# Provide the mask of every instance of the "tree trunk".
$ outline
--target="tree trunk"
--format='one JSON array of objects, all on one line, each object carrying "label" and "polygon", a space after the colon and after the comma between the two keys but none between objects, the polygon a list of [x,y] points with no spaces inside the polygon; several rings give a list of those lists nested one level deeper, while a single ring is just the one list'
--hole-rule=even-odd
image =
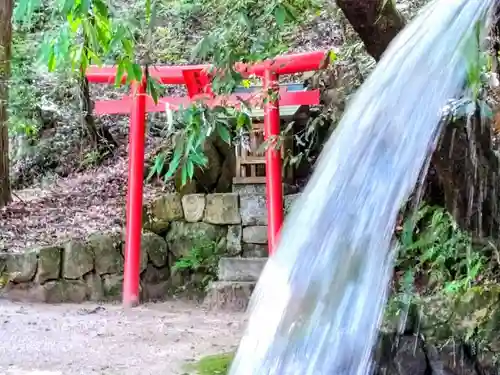
[{"label": "tree trunk", "polygon": [[12,28],[11,22],[13,6],[13,0],[0,0],[0,208],[6,205],[11,199],[11,194],[9,174],[9,149],[8,126],[7,122],[8,118],[7,108],[8,104],[8,84],[10,77],[10,67]]},{"label": "tree trunk", "polygon": [[[449,124],[443,132],[440,144],[432,156],[430,169],[425,182],[425,199],[431,204],[436,204],[446,207],[453,215],[461,227],[477,236],[499,237],[500,223],[498,218],[497,203],[500,199],[499,161],[492,148],[492,135],[490,126],[484,126],[477,115],[470,122],[468,131],[465,121]],[[394,37],[404,28],[405,22],[390,0],[335,0],[362,40],[369,54],[378,60]]]},{"label": "tree trunk", "polygon": [[80,79],[80,104],[82,111],[82,122],[93,145],[98,148],[103,148],[112,149],[118,146],[112,135],[106,127],[102,126],[98,127],[93,116],[93,104],[91,99],[88,79],[83,75]]},{"label": "tree trunk", "polygon": [[364,43],[368,53],[378,61],[394,37],[405,27],[405,20],[393,6],[391,0],[336,0],[337,4],[360,37]]},{"label": "tree trunk", "polygon": [[[103,147],[109,150],[118,146],[108,129],[104,126],[98,127],[93,116],[93,103],[90,96],[90,91],[89,82],[84,73],[82,71],[79,78],[80,96],[80,105],[82,112],[82,124],[87,131],[87,133],[93,145],[101,151]],[[87,50],[89,46],[89,41],[84,37],[84,50]],[[91,23],[93,24],[95,20],[91,19]]]}]

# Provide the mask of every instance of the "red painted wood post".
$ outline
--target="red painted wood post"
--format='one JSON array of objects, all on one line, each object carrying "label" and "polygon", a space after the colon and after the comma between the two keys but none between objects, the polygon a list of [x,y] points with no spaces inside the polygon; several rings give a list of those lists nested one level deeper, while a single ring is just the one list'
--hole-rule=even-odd
[{"label": "red painted wood post", "polygon": [[[283,223],[283,197],[281,152],[275,146],[275,142],[272,138],[276,140],[280,133],[280,115],[278,95],[279,91],[277,74],[268,70],[264,73],[263,80],[263,86],[265,91],[266,99],[264,106],[264,134],[265,140],[272,140],[267,149],[265,154],[266,160],[266,189],[268,217],[268,240],[269,256],[273,255],[277,248],[280,230]],[[268,98],[271,92],[272,98]]]},{"label": "red painted wood post", "polygon": [[141,83],[134,82],[132,86],[132,105],[130,117],[129,144],[128,192],[127,196],[126,219],[125,259],[124,268],[123,297],[123,305],[126,307],[136,306],[139,302],[140,269],[142,224],[144,157],[146,109],[146,84],[144,79]]}]

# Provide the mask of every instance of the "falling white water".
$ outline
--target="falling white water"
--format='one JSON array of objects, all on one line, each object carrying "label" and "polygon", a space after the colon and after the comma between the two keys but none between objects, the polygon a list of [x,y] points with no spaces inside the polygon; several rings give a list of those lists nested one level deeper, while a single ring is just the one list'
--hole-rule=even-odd
[{"label": "falling white water", "polygon": [[393,42],[370,77],[360,89],[323,152],[310,182],[285,223],[277,254],[269,260],[259,281],[251,303],[249,324],[230,371],[230,375],[369,375],[373,366],[371,356],[386,298],[392,267],[391,243],[398,211],[413,189],[440,132],[441,110],[448,100],[461,94],[465,81],[467,62],[464,52],[465,44],[473,38],[478,20],[483,25],[490,15],[495,0],[438,0],[427,6],[421,13]]}]

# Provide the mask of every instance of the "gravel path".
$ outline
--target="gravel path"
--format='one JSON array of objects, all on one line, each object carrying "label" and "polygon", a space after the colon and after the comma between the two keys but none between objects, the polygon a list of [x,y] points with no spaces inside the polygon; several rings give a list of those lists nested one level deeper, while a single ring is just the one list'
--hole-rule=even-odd
[{"label": "gravel path", "polygon": [[177,375],[186,374],[186,363],[207,355],[225,352],[234,348],[244,327],[244,318],[243,314],[206,312],[193,304],[178,301],[156,304],[147,304],[131,310],[123,310],[122,306],[89,304],[73,305],[52,305],[16,304],[0,300],[0,374],[4,375],[119,375]]}]

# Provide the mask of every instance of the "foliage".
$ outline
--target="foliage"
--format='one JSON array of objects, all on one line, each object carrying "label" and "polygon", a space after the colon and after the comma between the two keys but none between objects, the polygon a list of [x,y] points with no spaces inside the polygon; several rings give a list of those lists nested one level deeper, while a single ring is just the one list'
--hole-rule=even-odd
[{"label": "foliage", "polygon": [[467,37],[463,44],[464,55],[467,63],[466,85],[464,95],[460,98],[450,101],[444,110],[444,116],[447,121],[453,121],[460,118],[465,118],[469,120],[478,113],[482,119],[492,119],[493,112],[488,102],[489,98],[488,91],[494,83],[492,82],[496,79],[496,73],[492,71],[494,58],[499,58],[493,56],[487,51],[485,51],[482,41],[484,38],[482,34],[481,22],[477,22],[472,35]]},{"label": "foliage", "polygon": [[173,267],[173,271],[181,272],[185,271],[194,274],[196,273],[205,275],[201,281],[201,284],[205,286],[217,277],[218,266],[219,258],[223,255],[221,245],[214,241],[208,241],[203,238],[199,238],[194,241],[193,245],[188,253],[177,260]]},{"label": "foliage", "polygon": [[318,9],[318,4],[311,0],[273,0],[269,1],[257,0],[239,0],[237,1],[224,1],[218,4],[214,4],[210,1],[205,5],[218,14],[217,18],[220,20],[215,29],[198,43],[193,52],[194,56],[203,59],[211,59],[219,73],[213,81],[213,87],[216,92],[230,93],[244,78],[234,70],[234,63],[239,62],[256,62],[271,58],[287,50],[286,35],[290,30],[291,25],[296,24],[307,15]]},{"label": "foliage", "polygon": [[224,375],[228,373],[231,362],[234,357],[234,353],[224,353],[205,357],[201,359],[196,363],[192,366],[188,366],[201,375]]},{"label": "foliage", "polygon": [[[120,51],[120,55],[117,59],[118,71],[127,72],[131,80],[136,78],[140,69],[134,62],[134,44],[130,29],[124,24],[113,19],[108,4],[103,0],[56,0],[53,6],[52,18],[57,27],[49,32],[44,33],[44,39],[41,50],[41,58],[47,65],[49,71],[55,71],[58,65],[65,69],[69,66],[79,74],[83,73],[90,64],[96,64],[101,65],[103,60],[114,52]],[[21,0],[16,4],[15,19],[22,27],[31,27],[33,10],[48,4],[44,4],[39,0]]]},{"label": "foliage", "polygon": [[[166,180],[172,177],[180,166],[183,185],[194,177],[195,168],[206,168],[208,160],[204,154],[203,148],[205,140],[214,135],[219,136],[225,143],[231,143],[233,136],[241,131],[248,129],[251,124],[251,119],[245,112],[221,106],[211,109],[201,103],[196,103],[184,109],[182,107],[179,111],[171,112],[168,122],[168,136],[173,137],[174,150],[167,173],[163,176]],[[163,154],[157,156],[148,176],[149,180],[154,176],[161,176],[167,155]]]},{"label": "foliage", "polygon": [[448,212],[441,208],[430,207],[424,205],[416,213],[405,220],[398,236],[400,247],[396,269],[393,294],[386,310],[388,321],[393,322],[396,317],[405,319],[410,306],[416,307],[418,314],[418,329],[428,340],[443,343],[453,340],[471,343],[482,349],[489,349],[496,336],[495,331],[498,327],[498,317],[494,307],[500,299],[500,288],[497,283],[499,262],[498,251],[492,242],[477,242],[459,228]]}]

